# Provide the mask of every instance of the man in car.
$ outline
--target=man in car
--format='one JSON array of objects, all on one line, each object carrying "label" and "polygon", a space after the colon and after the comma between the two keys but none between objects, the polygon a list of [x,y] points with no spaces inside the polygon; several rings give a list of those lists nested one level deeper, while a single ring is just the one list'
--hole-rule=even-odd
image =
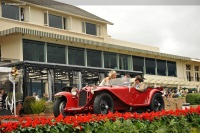
[{"label": "man in car", "polygon": [[137,90],[143,92],[146,90],[146,86],[144,82],[143,83],[143,78],[139,75],[135,77],[135,81],[132,82],[134,82],[132,86],[133,87]]}]

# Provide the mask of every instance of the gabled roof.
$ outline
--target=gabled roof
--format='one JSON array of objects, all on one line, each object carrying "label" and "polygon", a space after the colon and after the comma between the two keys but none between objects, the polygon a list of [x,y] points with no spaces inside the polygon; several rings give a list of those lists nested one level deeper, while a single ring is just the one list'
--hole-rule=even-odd
[{"label": "gabled roof", "polygon": [[75,6],[63,3],[53,0],[20,0],[22,1],[37,5],[46,7],[65,12],[69,14],[76,15],[94,20],[99,21],[113,25],[111,24],[114,24],[110,22],[97,16],[82,9]]}]

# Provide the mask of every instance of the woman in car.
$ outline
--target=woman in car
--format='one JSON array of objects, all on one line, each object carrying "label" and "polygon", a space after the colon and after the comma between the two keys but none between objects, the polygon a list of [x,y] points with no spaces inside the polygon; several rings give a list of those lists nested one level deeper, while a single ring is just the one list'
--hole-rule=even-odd
[{"label": "woman in car", "polygon": [[115,79],[117,76],[117,75],[116,71],[113,70],[109,72],[108,77],[104,78],[102,81],[99,85],[100,86],[102,86],[111,85],[110,81],[111,79]]}]

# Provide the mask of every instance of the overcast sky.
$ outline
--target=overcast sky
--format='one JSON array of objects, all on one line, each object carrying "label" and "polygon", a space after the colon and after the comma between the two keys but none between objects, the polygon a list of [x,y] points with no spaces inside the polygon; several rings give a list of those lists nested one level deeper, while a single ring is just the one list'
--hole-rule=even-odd
[{"label": "overcast sky", "polygon": [[[108,34],[117,39],[148,45],[159,47],[161,52],[178,55],[190,57],[195,58],[200,58],[200,14],[200,6],[180,6],[170,5],[166,6],[160,5],[154,6],[150,5],[146,6],[142,5],[131,6],[123,5],[122,6],[116,5],[77,5],[81,8],[92,13],[115,24],[113,25],[108,25]],[[66,1],[64,0],[58,0],[61,1]]]}]

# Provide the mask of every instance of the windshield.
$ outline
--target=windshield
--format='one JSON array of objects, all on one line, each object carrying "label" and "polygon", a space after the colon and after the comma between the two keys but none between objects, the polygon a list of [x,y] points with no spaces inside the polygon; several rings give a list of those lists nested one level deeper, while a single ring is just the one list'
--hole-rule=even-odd
[{"label": "windshield", "polygon": [[113,87],[113,85],[120,86],[130,86],[131,81],[130,83],[131,79],[132,78],[128,78],[124,77],[122,78],[118,78],[112,79],[105,81],[105,79],[101,82],[104,82],[99,85],[100,86],[108,86],[112,85]]}]

